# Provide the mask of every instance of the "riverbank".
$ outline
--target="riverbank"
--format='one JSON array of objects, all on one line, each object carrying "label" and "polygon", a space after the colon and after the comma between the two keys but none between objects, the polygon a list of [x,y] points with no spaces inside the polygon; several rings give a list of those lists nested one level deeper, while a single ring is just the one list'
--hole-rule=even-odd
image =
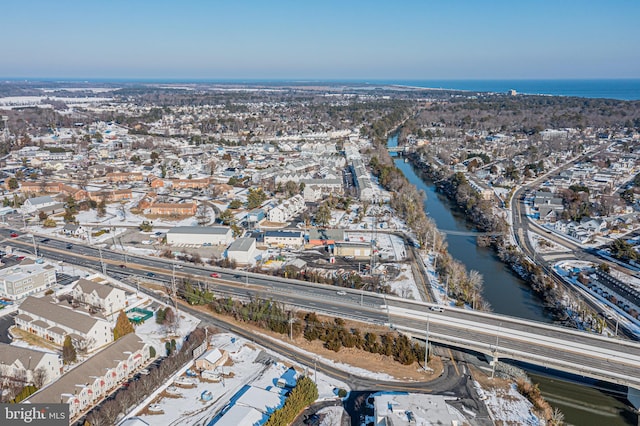
[{"label": "riverbank", "polygon": [[532,291],[541,299],[545,308],[555,321],[566,323],[570,316],[565,301],[567,296],[540,267],[530,262],[518,248],[510,243],[504,234],[508,228],[506,221],[497,215],[490,203],[479,199],[473,191],[469,191],[469,186],[462,174],[453,174],[441,166],[427,161],[418,154],[412,153],[407,157],[410,163],[418,172],[421,178],[433,182],[440,192],[465,213],[466,220],[480,231],[495,234],[491,235],[483,235],[477,238],[476,245],[484,247],[490,247],[501,261],[526,282]]}]

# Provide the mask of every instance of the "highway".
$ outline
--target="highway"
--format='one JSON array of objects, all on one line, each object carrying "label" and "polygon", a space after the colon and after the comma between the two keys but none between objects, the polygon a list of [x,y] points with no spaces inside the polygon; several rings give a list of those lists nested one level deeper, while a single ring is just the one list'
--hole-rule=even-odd
[{"label": "highway", "polygon": [[[45,243],[40,243],[39,252],[49,258],[100,270],[100,254],[108,274],[121,277],[134,276],[155,280],[168,286],[175,274],[175,278],[189,278],[192,282],[210,286],[216,294],[244,298],[257,297],[268,298],[296,308],[391,327],[423,339],[429,325],[429,340],[472,350],[501,358],[513,359],[624,385],[640,389],[640,344],[506,316],[448,307],[444,312],[431,311],[436,305],[403,299],[364,291],[344,289],[346,294],[338,295],[335,287],[226,269],[185,265],[180,269],[174,268],[175,262],[167,259],[128,255],[125,266],[123,254],[76,243],[68,250],[66,242],[52,239]],[[33,251],[32,243],[28,237],[6,238],[6,244]],[[217,272],[221,278],[210,278],[211,272]],[[1,229],[0,235],[7,232]]]}]

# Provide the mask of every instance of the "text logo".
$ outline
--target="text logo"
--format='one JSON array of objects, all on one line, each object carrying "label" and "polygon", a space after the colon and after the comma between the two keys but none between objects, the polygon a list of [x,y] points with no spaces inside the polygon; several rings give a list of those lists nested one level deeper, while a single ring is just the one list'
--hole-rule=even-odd
[{"label": "text logo", "polygon": [[36,426],[67,426],[69,423],[69,408],[68,404],[26,404],[0,404],[0,425],[5,426],[29,425]]}]

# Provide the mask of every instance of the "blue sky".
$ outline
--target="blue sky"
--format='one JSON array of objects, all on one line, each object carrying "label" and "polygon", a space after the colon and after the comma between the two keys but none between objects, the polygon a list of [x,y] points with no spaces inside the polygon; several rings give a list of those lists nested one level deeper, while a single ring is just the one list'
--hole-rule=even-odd
[{"label": "blue sky", "polygon": [[0,77],[16,78],[267,79],[514,79],[541,78],[640,78],[640,0],[581,1],[565,0],[458,1],[454,0],[393,1],[221,0],[136,0],[82,1],[22,0],[4,2],[1,9],[0,41]]}]

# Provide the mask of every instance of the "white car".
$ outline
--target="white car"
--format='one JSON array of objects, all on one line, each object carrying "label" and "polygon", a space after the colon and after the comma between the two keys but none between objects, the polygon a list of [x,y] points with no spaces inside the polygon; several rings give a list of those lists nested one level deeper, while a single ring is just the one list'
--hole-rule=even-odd
[{"label": "white car", "polygon": [[433,306],[429,308],[431,311],[438,312],[444,312],[444,308],[440,306]]},{"label": "white car", "polygon": [[342,291],[337,291],[336,294],[340,296],[345,296],[347,293],[346,292],[341,290]]}]

